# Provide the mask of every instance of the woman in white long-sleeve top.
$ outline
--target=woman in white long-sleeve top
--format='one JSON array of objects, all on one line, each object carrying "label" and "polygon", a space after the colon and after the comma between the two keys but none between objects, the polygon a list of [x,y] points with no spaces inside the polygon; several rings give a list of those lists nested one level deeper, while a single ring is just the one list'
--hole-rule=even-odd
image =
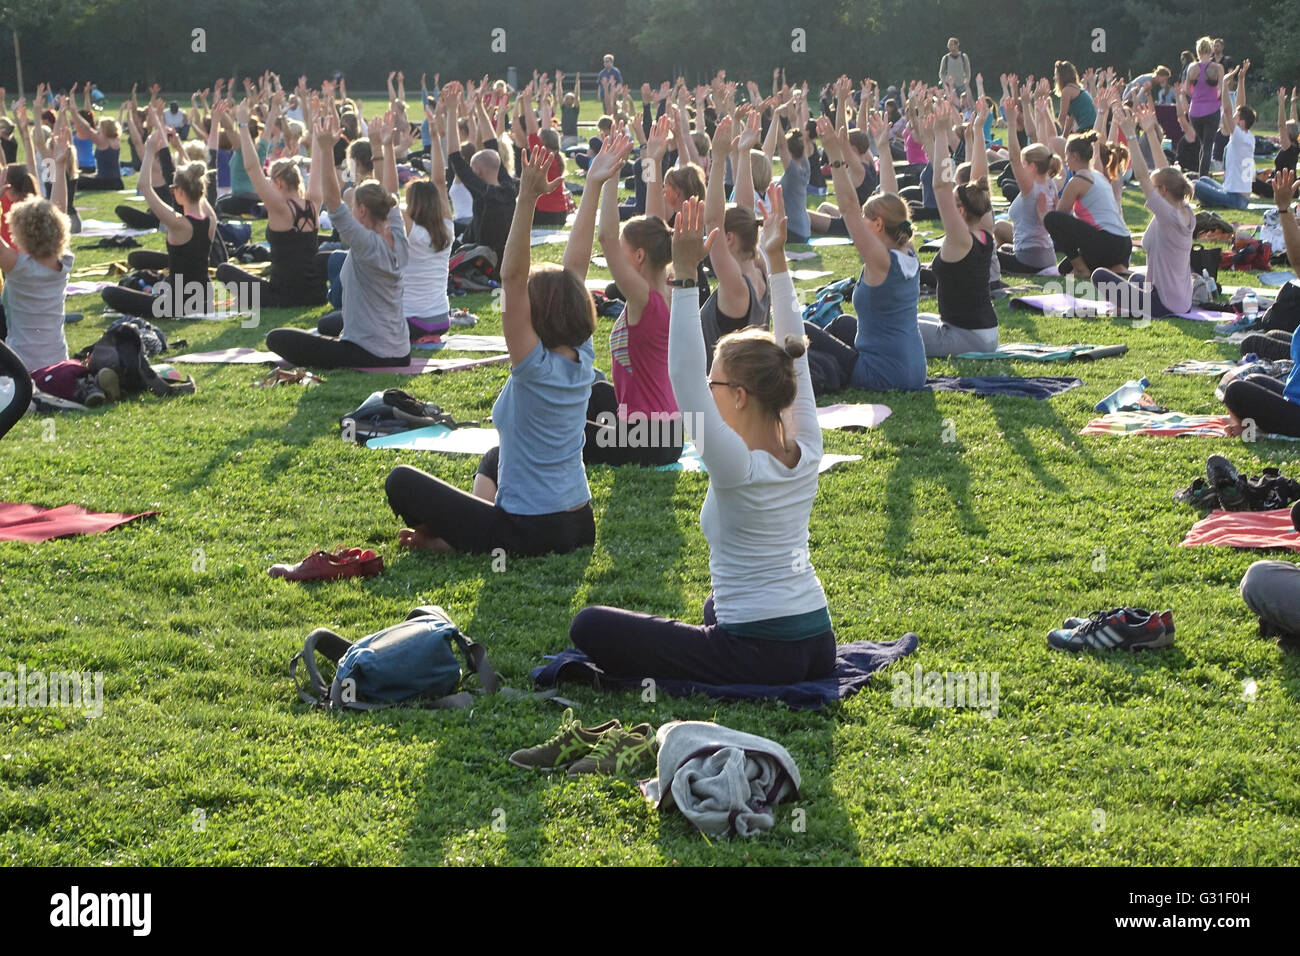
[{"label": "woman in white long-sleeve top", "polygon": [[[824,592],[808,557],[809,519],[817,489],[822,443],[802,333],[801,312],[785,257],[786,219],[780,186],[772,186],[762,241],[769,260],[774,334],[750,327],[719,340],[711,369],[707,372],[694,278],[674,279],[670,317],[669,374],[688,431],[708,469],[710,483],[701,513],[701,527],[709,544],[713,593],[703,605],[704,626],[608,607],[587,607],[576,616],[569,631],[572,642],[611,676],[696,680],[709,683],[785,684],[824,677],[833,670],[836,644]],[[693,278],[698,264],[718,237],[716,228],[704,242],[703,204],[691,198],[676,219],[673,241],[674,275]]]}]

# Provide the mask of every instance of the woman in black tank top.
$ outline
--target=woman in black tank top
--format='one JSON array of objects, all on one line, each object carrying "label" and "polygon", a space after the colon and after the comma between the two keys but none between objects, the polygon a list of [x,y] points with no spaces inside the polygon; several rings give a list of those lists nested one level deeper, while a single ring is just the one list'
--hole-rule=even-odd
[{"label": "woman in black tank top", "polygon": [[[176,170],[171,190],[182,209],[175,210],[158,196],[153,187],[153,163],[143,163],[139,186],[151,210],[165,229],[167,237],[165,263],[170,275],[147,293],[113,286],[102,290],[101,295],[107,305],[124,314],[144,317],[177,318],[208,313],[212,310],[212,297],[208,274],[208,260],[218,219],[205,198],[206,165],[195,161]],[[130,253],[128,261],[133,269],[157,269],[164,265],[163,254],[148,249]],[[165,127],[156,110],[151,115],[153,130],[146,145],[146,156],[166,148]]]},{"label": "woman in black tank top", "polygon": [[[267,212],[266,238],[270,247],[270,270],[265,280],[227,262],[217,267],[217,278],[226,286],[238,291],[242,301],[246,291],[257,288],[260,305],[272,307],[313,306],[327,302],[326,276],[316,263],[319,241],[318,211],[321,205],[321,178],[317,169],[318,153],[313,150],[312,173],[305,197],[298,164],[295,158],[282,158],[271,164],[269,177],[264,173],[248,128],[248,106],[242,103],[236,110],[241,154],[246,172]],[[262,136],[279,127],[279,99],[272,102]],[[304,98],[302,104],[305,125],[311,129],[310,107]]]},{"label": "woman in black tank top", "polygon": [[[997,348],[997,317],[992,304],[989,286],[989,271],[996,244],[991,233],[980,225],[991,208],[987,177],[981,176],[977,180],[947,188],[938,182],[935,194],[945,233],[941,248],[932,265],[937,285],[939,316],[917,316],[927,357],[955,355],[970,351],[987,352]],[[935,170],[945,169],[948,162],[948,133],[955,125],[955,113],[950,107],[937,113],[932,129],[925,128],[924,132],[933,135]]]}]

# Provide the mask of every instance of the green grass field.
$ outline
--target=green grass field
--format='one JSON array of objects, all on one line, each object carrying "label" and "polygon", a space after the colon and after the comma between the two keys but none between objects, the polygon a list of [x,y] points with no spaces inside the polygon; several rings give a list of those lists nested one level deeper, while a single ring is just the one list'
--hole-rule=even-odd
[{"label": "green grass field", "polygon": [[[590,602],[697,620],[709,587],[706,546],[697,524],[707,479],[699,475],[598,467],[589,472],[599,533],[595,547],[568,556],[512,560],[498,573],[489,558],[402,553],[381,486],[390,467],[410,462],[468,489],[476,459],[367,449],[342,442],[337,420],[375,389],[402,386],[464,418],[485,418],[508,373],[502,365],[434,378],[328,372],[320,387],[252,388],[261,367],[193,366],[198,394],[169,402],[141,397],[80,415],[27,416],[0,445],[0,500],[162,514],[106,534],[0,547],[0,670],[103,671],[103,717],[59,709],[0,708],[0,860],[14,864],[1283,864],[1293,862],[1300,824],[1299,662],[1261,638],[1235,587],[1258,553],[1178,546],[1199,513],[1170,501],[1219,452],[1250,472],[1267,463],[1300,473],[1300,447],[1284,442],[1079,436],[1097,401],[1127,379],[1148,375],[1157,401],[1182,412],[1214,412],[1214,379],[1160,374],[1177,359],[1234,357],[1203,324],[1160,320],[1149,327],[1012,312],[999,301],[1002,341],[1128,343],[1128,355],[1088,365],[932,360],[930,374],[1077,374],[1086,385],[1046,402],[941,394],[839,394],[830,400],[888,403],[895,414],[867,433],[827,432],[827,450],[864,456],[825,475],[812,518],[812,553],[841,641],[920,635],[920,651],[895,668],[999,674],[997,717],[971,709],[894,707],[888,670],[861,693],[823,712],[573,690],[583,722],[708,719],[783,742],[803,771],[803,799],[779,808],[777,829],[755,841],[706,842],[677,815],[658,816],[629,780],[534,775],[506,764],[508,752],[548,738],[561,712],[549,702],[487,698],[470,712],[314,713],[299,702],[285,668],[309,629],[326,625],[353,639],[399,620],[416,604],[439,603],[488,651],[507,684],[522,688],[542,655],[565,647],[571,615]],[[1141,656],[1068,655],[1048,649],[1045,634],[1068,616],[1124,604],[1174,609],[1177,646]],[[379,578],[300,585],[268,578],[267,566],[338,546],[374,546],[388,565]],[[270,327],[313,325],[321,310],[266,310],[257,330],[229,322],[170,322],[166,331],[195,349],[259,345]],[[97,295],[69,301],[87,317],[67,330],[72,351],[95,341],[106,324]],[[852,247],[833,247],[809,266],[848,276],[859,268]],[[456,301],[482,316],[476,332],[500,334],[499,315],[484,294]],[[109,220],[120,195],[79,195],[83,215]],[[1136,188],[1124,193],[1129,225],[1146,225]],[[608,373],[608,318],[597,331],[597,364]],[[114,257],[108,252],[77,251],[78,268]],[[558,260],[559,245],[533,249]]]}]

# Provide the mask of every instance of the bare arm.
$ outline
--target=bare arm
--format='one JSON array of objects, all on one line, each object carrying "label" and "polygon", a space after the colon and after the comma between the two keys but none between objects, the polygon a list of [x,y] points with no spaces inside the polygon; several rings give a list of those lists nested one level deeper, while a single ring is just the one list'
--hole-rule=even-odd
[{"label": "bare arm", "polygon": [[[546,171],[551,163],[551,154],[545,149],[525,151],[525,162],[521,170],[520,188],[510,229],[503,254],[500,274],[503,288],[502,325],[512,367],[523,361],[538,345],[539,339],[532,325],[528,281],[531,265],[531,232],[537,200],[557,185],[548,181]],[[566,269],[570,256],[566,249]]]},{"label": "bare arm", "polygon": [[822,117],[817,121],[818,131],[831,162],[837,204],[846,229],[867,271],[868,285],[878,285],[882,282],[890,267],[890,255],[888,250],[867,223],[856,198],[856,191],[850,179],[847,167],[839,164],[846,151],[844,145],[826,118]]}]

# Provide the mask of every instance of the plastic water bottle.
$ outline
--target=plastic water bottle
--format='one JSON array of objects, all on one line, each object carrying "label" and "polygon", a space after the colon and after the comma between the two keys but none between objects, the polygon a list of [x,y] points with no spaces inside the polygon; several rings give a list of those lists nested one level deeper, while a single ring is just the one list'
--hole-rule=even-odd
[{"label": "plastic water bottle", "polygon": [[1130,380],[1098,403],[1095,407],[1095,411],[1103,413],[1114,412],[1130,404],[1136,404],[1149,386],[1148,378],[1144,377],[1139,380]]},{"label": "plastic water bottle", "polygon": [[1243,310],[1243,320],[1248,324],[1254,324],[1258,315],[1258,302],[1256,294],[1252,288],[1244,297],[1242,302]]}]

